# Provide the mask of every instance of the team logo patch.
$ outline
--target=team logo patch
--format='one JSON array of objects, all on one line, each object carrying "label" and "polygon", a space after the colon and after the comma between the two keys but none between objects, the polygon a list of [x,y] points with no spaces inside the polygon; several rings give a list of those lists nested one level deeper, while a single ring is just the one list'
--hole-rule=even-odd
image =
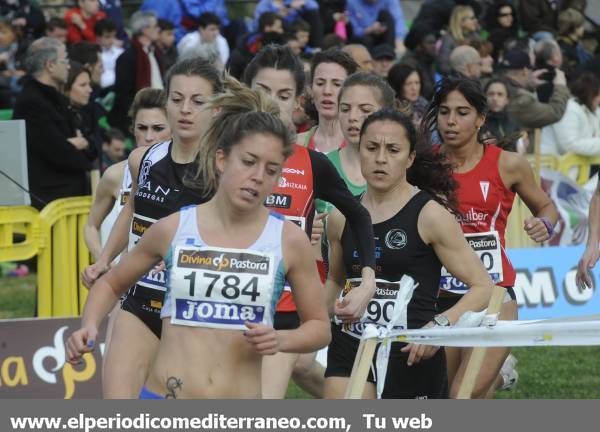
[{"label": "team logo patch", "polygon": [[388,248],[397,250],[401,249],[406,246],[407,242],[407,236],[405,232],[401,229],[393,229],[388,231],[385,237],[385,243]]},{"label": "team logo patch", "polygon": [[489,181],[480,181],[480,186],[483,197],[485,203],[487,200],[487,198],[489,189],[489,185],[490,185]]},{"label": "team logo patch", "polygon": [[146,184],[150,169],[153,163],[151,159],[147,159],[143,161],[140,171],[138,179],[138,183],[139,187],[143,187]]}]

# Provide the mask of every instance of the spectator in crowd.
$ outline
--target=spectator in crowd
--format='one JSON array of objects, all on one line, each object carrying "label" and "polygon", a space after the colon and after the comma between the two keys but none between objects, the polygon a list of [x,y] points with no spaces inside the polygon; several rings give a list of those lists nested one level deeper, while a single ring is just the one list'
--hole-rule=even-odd
[{"label": "spectator in crowd", "polygon": [[[513,151],[517,150],[517,141],[520,135],[520,129],[518,124],[510,115],[507,110],[509,101],[508,87],[505,81],[500,78],[496,78],[489,81],[486,85],[484,89],[486,96],[489,110],[483,127],[482,138],[486,144],[495,144],[507,150]],[[524,146],[521,145],[520,152],[523,152]]]},{"label": "spectator in crowd", "polygon": [[303,53],[305,52],[312,53],[312,47],[309,47],[308,42],[309,44],[311,29],[310,24],[301,18],[297,18],[296,20],[289,25],[289,33],[291,33],[298,42],[299,47],[301,52]]},{"label": "spectator in crowd", "polygon": [[373,48],[371,55],[373,59],[374,69],[374,73],[385,79],[388,75],[389,71],[393,65],[396,60],[396,55],[394,49],[391,45],[385,44],[381,44]]},{"label": "spectator in crowd", "polygon": [[89,183],[86,175],[92,167],[92,163],[83,151],[87,145],[85,139],[71,130],[68,118],[67,100],[59,90],[67,81],[69,69],[69,63],[65,46],[54,38],[44,37],[33,42],[29,48],[25,62],[25,66],[28,73],[22,92],[18,95],[13,113],[13,119],[21,119],[26,121],[26,140],[27,144],[29,184],[32,206],[39,209],[55,199],[72,196],[84,195],[90,192]]},{"label": "spectator in crowd", "polygon": [[556,0],[527,0],[518,2],[520,19],[524,30],[533,35],[534,39],[545,38],[544,33],[554,35],[557,30],[557,22],[559,2]]},{"label": "spectator in crowd", "polygon": [[347,39],[348,31],[348,17],[346,11],[346,0],[319,0],[319,7],[325,35],[336,34],[340,31],[339,26],[343,28],[342,32],[344,36],[338,34],[343,40]]},{"label": "spectator in crowd", "polygon": [[548,102],[553,92],[553,85],[552,80],[554,79],[556,69],[561,69],[563,64],[563,57],[558,43],[553,39],[545,39],[536,43],[534,47],[535,59],[535,70],[546,70],[540,75],[540,79],[544,81],[536,87],[536,91],[539,102]]},{"label": "spectator in crowd", "polygon": [[77,0],[77,7],[69,9],[65,12],[64,19],[68,26],[68,30],[67,39],[68,43],[74,43],[83,41],[96,42],[96,37],[94,31],[96,22],[106,17],[106,14],[100,10],[99,0]]},{"label": "spectator in crowd", "polygon": [[413,21],[413,25],[424,25],[434,29],[442,29],[447,27],[453,8],[457,5],[470,5],[476,13],[479,16],[480,10],[479,0],[426,0],[421,3],[421,6],[416,16]]},{"label": "spectator in crowd", "polygon": [[415,126],[419,126],[427,108],[428,102],[422,95],[422,91],[421,80],[419,72],[416,68],[407,64],[397,63],[390,70],[387,77],[388,82],[395,92],[397,100],[407,107],[410,113],[413,122]]},{"label": "spectator in crowd", "polygon": [[117,58],[123,53],[124,49],[117,44],[116,41],[117,30],[115,24],[109,19],[104,19],[96,22],[95,29],[96,39],[101,51],[100,55],[102,64],[102,73],[100,81],[100,85],[103,89],[108,88],[113,86],[115,82],[115,70]]},{"label": "spectator in crowd", "polygon": [[155,43],[158,38],[159,31],[155,13],[139,11],[133,14],[130,21],[132,32],[131,46],[122,53],[117,60],[115,74],[115,99],[112,109],[108,115],[108,119],[111,125],[118,128],[123,132],[127,134],[128,128],[127,112],[137,91],[146,87],[163,89],[163,76],[164,72],[159,52],[155,48]]},{"label": "spectator in crowd", "polygon": [[7,20],[14,26],[15,30],[20,36],[21,39],[25,40],[28,44],[35,39],[42,37],[44,35],[46,22],[44,15],[36,3],[29,0],[2,0],[0,3],[0,16]]},{"label": "spectator in crowd", "polygon": [[437,33],[436,30],[426,25],[420,25],[414,24],[407,35],[405,41],[407,52],[401,59],[401,63],[409,65],[418,70],[421,80],[421,91],[423,96],[429,101],[433,95],[435,83],[437,81],[437,77],[435,66]]},{"label": "spectator in crowd", "polygon": [[22,70],[17,57],[19,46],[16,33],[14,28],[9,21],[0,18],[0,109],[12,108],[14,104],[14,99],[21,89],[19,82],[20,78],[24,75],[24,71]]},{"label": "spectator in crowd", "polygon": [[479,24],[473,8],[463,5],[456,5],[452,11],[448,27],[448,31],[443,35],[439,52],[437,57],[438,69],[441,73],[447,74],[451,71],[450,58],[451,53],[458,45],[468,45],[470,41],[478,39]]},{"label": "spectator in crowd", "polygon": [[516,8],[512,0],[494,0],[493,4],[488,7],[483,19],[484,28],[489,34],[488,39],[493,45],[492,56],[496,63],[502,56],[504,49],[504,45],[507,40],[519,38],[519,22]]},{"label": "spectator in crowd", "polygon": [[197,31],[189,33],[178,43],[177,48],[180,58],[188,58],[196,56],[196,50],[200,49],[205,50],[199,45],[211,45],[219,54],[220,61],[222,65],[226,65],[229,59],[230,53],[229,47],[227,41],[220,33],[220,29],[222,24],[221,20],[216,14],[209,12],[204,12],[198,19],[198,26]]},{"label": "spectator in crowd", "polygon": [[283,22],[282,17],[273,12],[265,12],[260,17],[258,21],[258,31],[244,35],[238,41],[236,47],[231,53],[227,67],[231,75],[236,78],[240,79],[246,66],[252,60],[254,56],[262,47],[272,43],[283,44]]},{"label": "spectator in crowd", "polygon": [[178,58],[178,53],[175,44],[175,26],[171,22],[164,19],[158,19],[159,35],[155,46],[160,53],[163,63],[163,67],[165,71],[169,70],[171,66],[175,64]]},{"label": "spectator in crowd", "polygon": [[342,51],[344,52],[354,59],[354,60],[359,66],[359,70],[365,72],[370,73],[374,73],[374,67],[373,60],[369,52],[365,46],[360,44],[349,44],[342,47]]},{"label": "spectator in crowd", "polygon": [[115,24],[117,32],[116,37],[118,38],[117,43],[120,47],[128,45],[129,37],[125,29],[125,25],[121,3],[122,3],[122,0],[100,0],[101,9],[105,12],[107,19],[109,19]]},{"label": "spectator in crowd", "polygon": [[86,108],[90,102],[90,98],[92,94],[92,82],[89,70],[80,63],[71,59],[69,69],[67,80],[63,88],[63,92],[68,100],[68,106],[70,129],[75,131],[76,135],[85,139],[86,145],[83,150],[88,158],[92,160],[96,159],[99,154],[99,149],[101,146],[101,137],[98,124],[97,119],[92,116],[92,111]]},{"label": "spectator in crowd", "polygon": [[399,56],[404,55],[404,38],[406,35],[406,25],[400,2],[395,0],[347,0],[346,5],[347,11],[352,33],[354,39],[358,40],[367,47],[372,48],[377,45],[385,43],[393,46]]},{"label": "spectator in crowd", "polygon": [[478,51],[474,48],[468,45],[462,45],[453,49],[449,59],[451,70],[459,73],[473,80],[480,80],[482,73],[481,68],[482,64],[482,60]]},{"label": "spectator in crowd", "polygon": [[85,41],[83,41],[69,46],[68,50],[69,58],[82,64],[89,71],[92,81],[92,85],[96,86],[100,86],[101,78],[103,70],[101,54],[101,49],[99,45]]},{"label": "spectator in crowd", "polygon": [[321,16],[319,12],[319,3],[315,0],[259,0],[255,10],[255,20],[257,25],[262,14],[269,12],[275,13],[282,17],[286,25],[290,25],[300,17],[309,24],[311,32],[308,45],[315,47],[319,46],[323,37],[323,25],[321,20]]},{"label": "spectator in crowd", "polygon": [[168,1],[162,0],[144,0],[140,8],[141,11],[149,11],[153,12],[160,18],[168,20],[175,25],[176,29],[175,33],[177,43],[188,33],[196,30],[198,26],[198,17],[207,12],[215,14],[220,18],[221,24],[231,31],[233,35],[231,40],[227,38],[231,46],[235,46],[235,39],[246,31],[244,26],[229,20],[227,9],[225,4],[225,0],[172,0]]},{"label": "spectator in crowd", "polygon": [[550,100],[546,103],[540,102],[534,92],[535,88],[541,83],[539,77],[545,70],[532,71],[530,54],[519,49],[511,49],[505,55],[501,66],[505,71],[505,77],[509,86],[509,96],[508,113],[518,122],[520,126],[527,129],[540,128],[547,126],[560,120],[564,114],[570,93],[567,87],[564,72],[557,68],[553,81],[554,87]]},{"label": "spectator in crowd", "polygon": [[70,45],[68,49],[69,56],[72,61],[81,63],[88,72],[91,78],[92,93],[88,104],[80,110],[85,111],[85,116],[88,120],[89,130],[88,137],[90,144],[94,146],[98,155],[101,153],[101,136],[100,132],[99,119],[106,114],[104,107],[97,101],[100,94],[101,87],[101,80],[103,72],[103,67],[101,53],[101,49],[99,45],[87,41],[84,41]]},{"label": "spectator in crowd", "polygon": [[586,50],[581,41],[585,31],[585,19],[581,12],[571,8],[561,11],[558,17],[558,42],[563,55],[564,62],[563,67],[568,80],[575,77],[581,65],[591,58],[591,54]]},{"label": "spectator in crowd", "polygon": [[560,155],[570,152],[585,156],[600,156],[600,78],[590,73],[584,73],[569,86],[573,97],[569,99],[563,117],[557,122],[543,128],[541,138],[541,152],[545,154]]},{"label": "spectator in crowd", "polygon": [[68,29],[66,21],[64,19],[56,17],[51,17],[48,21],[46,25],[46,36],[55,38],[61,42],[65,44],[67,43],[67,37]]},{"label": "spectator in crowd", "polygon": [[405,49],[403,41],[407,32],[402,9],[398,0],[347,0],[347,11],[353,37],[366,46],[370,48],[382,43],[386,43],[395,47],[396,53],[400,56],[404,54]]},{"label": "spectator in crowd", "polygon": [[108,167],[125,159],[125,144],[126,136],[118,129],[112,128],[104,132],[103,137],[101,169],[103,173]]}]

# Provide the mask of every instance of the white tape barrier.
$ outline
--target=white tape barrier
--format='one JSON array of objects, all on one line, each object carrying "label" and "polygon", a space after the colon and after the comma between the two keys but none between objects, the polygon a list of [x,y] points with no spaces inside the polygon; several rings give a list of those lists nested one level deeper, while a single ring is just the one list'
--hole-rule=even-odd
[{"label": "white tape barrier", "polygon": [[[377,353],[375,362],[378,378],[385,375],[387,368],[392,341],[439,346],[468,347],[533,346],[583,346],[600,345],[600,315],[562,319],[521,321],[496,321],[494,316],[478,313],[469,315],[457,323],[462,325],[483,322],[483,326],[475,327],[434,327],[423,329],[392,331],[388,328],[377,326],[373,324],[366,324],[363,334],[363,339],[377,338],[381,341],[380,348]],[[384,387],[385,379],[378,379],[376,383],[377,397],[381,398]]]},{"label": "white tape barrier", "polygon": [[390,338],[395,341],[418,344],[460,347],[496,347],[505,346],[509,347],[524,346],[585,346],[600,345],[600,318],[594,316],[584,320],[563,319],[523,321],[497,321],[496,326],[468,327],[435,327],[424,329],[390,331],[386,328],[378,328],[372,325],[367,325],[363,337],[383,339]]}]

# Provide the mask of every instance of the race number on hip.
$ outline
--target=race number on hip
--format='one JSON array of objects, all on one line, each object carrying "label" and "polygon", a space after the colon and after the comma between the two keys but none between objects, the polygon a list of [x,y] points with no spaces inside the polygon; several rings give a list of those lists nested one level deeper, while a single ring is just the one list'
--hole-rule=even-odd
[{"label": "race number on hip", "polygon": [[273,254],[254,251],[211,247],[198,247],[187,245],[180,245],[175,250],[173,256],[173,264],[170,276],[171,300],[171,323],[180,325],[238,330],[245,330],[245,321],[272,325],[271,306],[274,287],[274,258]]},{"label": "race number on hip", "polygon": [[[478,256],[494,283],[502,282],[503,278],[501,246],[497,230],[492,232],[464,234],[468,242]],[[442,266],[440,284],[440,289],[459,294],[464,294],[469,288],[466,284],[451,275],[445,267]]]},{"label": "race number on hip", "polygon": [[[129,237],[128,250],[132,250],[136,245],[144,233],[157,220],[136,214],[134,214],[132,221]],[[143,276],[137,283],[137,285],[160,291],[166,291],[166,269],[156,271],[153,269]]]},{"label": "race number on hip", "polygon": [[[359,322],[348,324],[343,324],[342,331],[354,337],[361,338],[365,323],[372,323],[383,326],[387,326],[393,318],[394,312],[394,307],[400,287],[400,282],[392,282],[381,279],[376,279],[376,291],[368,305],[365,312]],[[407,329],[407,316],[406,307],[410,298],[404,300],[400,299],[399,306],[404,308],[400,312],[400,318],[395,324],[394,329]],[[352,289],[360,285],[362,279],[358,278],[346,279],[346,285],[340,296],[340,300]]]}]

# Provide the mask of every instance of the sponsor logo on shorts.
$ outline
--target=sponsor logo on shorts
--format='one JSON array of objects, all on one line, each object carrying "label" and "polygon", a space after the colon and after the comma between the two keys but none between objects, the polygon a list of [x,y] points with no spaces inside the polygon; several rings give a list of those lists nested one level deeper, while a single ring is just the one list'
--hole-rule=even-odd
[{"label": "sponsor logo on shorts", "polygon": [[204,269],[216,271],[223,271],[241,273],[249,273],[263,275],[269,274],[269,259],[263,256],[247,253],[228,252],[188,250],[181,249],[177,258],[177,266],[184,268],[189,268]]},{"label": "sponsor logo on shorts", "polygon": [[122,206],[126,205],[129,200],[130,196],[130,191],[125,191],[120,194],[120,205]]},{"label": "sponsor logo on shorts", "polygon": [[407,243],[407,236],[405,232],[401,229],[392,229],[386,233],[385,239],[385,243],[388,248],[397,250],[401,249],[405,247]]},{"label": "sponsor logo on shorts", "polygon": [[131,232],[139,237],[141,237],[144,233],[153,223],[152,221],[140,219],[140,218],[134,215],[134,216],[131,227]]},{"label": "sponsor logo on shorts", "polygon": [[272,208],[282,208],[289,209],[291,205],[292,201],[292,197],[290,195],[282,194],[271,194],[266,198],[265,202],[265,206]]}]

